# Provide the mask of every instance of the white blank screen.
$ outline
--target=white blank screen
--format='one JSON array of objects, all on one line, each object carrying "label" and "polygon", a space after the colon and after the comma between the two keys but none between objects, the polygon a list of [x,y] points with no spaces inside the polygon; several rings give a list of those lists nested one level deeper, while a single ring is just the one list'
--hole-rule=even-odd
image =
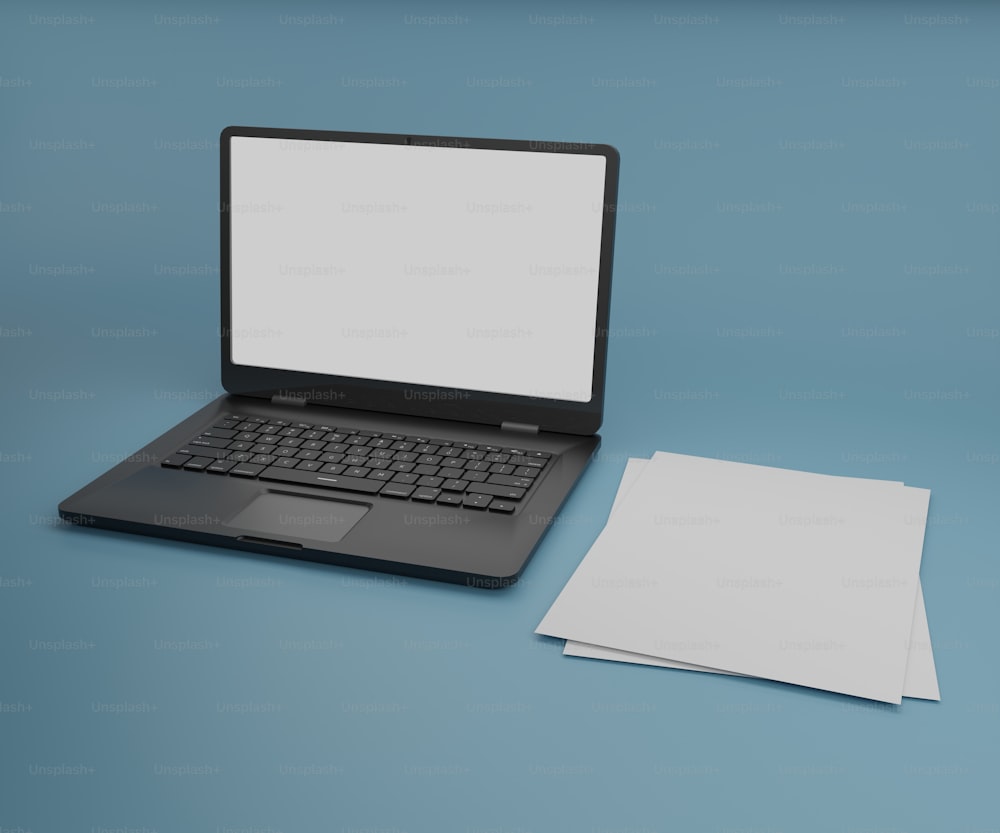
[{"label": "white blank screen", "polygon": [[606,162],[598,155],[240,137],[231,138],[231,288],[232,362],[239,365],[582,402],[591,398]]}]

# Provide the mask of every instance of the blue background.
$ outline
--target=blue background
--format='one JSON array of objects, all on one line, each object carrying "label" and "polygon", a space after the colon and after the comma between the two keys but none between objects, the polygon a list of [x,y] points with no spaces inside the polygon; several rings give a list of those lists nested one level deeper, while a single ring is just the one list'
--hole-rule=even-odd
[{"label": "blue background", "polygon": [[[996,4],[591,4],[207,4],[5,4],[0,16],[0,176],[3,546],[0,568],[0,831],[410,832],[650,831],[996,831],[1000,744],[998,510],[1000,131],[1000,11]],[[611,142],[623,155],[603,447],[515,589],[489,592],[60,526],[57,502],[220,393],[218,370],[217,133],[228,124]],[[943,701],[891,707],[773,683],[562,658],[560,644],[532,632],[602,526],[626,458],[659,449],[830,473],[900,480],[933,490],[922,573]]]}]

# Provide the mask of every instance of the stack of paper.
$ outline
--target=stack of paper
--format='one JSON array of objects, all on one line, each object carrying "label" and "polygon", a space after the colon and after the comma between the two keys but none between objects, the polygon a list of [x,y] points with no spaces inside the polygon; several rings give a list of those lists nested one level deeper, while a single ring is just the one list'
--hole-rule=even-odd
[{"label": "stack of paper", "polygon": [[567,639],[565,654],[699,671],[752,676],[898,704],[903,696],[940,700],[919,574],[930,491],[893,482],[824,475],[660,452],[650,460],[629,460],[607,525],[535,632]]}]

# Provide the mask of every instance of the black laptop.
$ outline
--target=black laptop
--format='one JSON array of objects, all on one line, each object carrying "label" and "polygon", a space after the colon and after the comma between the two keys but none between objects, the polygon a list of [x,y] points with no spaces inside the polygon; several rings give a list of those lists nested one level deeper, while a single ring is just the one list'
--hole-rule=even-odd
[{"label": "black laptop", "polygon": [[615,148],[596,144],[231,127],[221,133],[221,355],[223,395],[61,503],[59,513],[67,522],[333,564],[494,588],[514,582],[597,448],[602,417],[619,159]]}]

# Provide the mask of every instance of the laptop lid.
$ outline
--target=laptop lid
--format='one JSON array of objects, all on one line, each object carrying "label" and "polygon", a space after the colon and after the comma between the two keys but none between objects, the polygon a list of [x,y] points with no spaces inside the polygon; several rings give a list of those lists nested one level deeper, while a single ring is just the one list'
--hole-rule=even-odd
[{"label": "laptop lid", "polygon": [[571,434],[594,434],[602,420],[619,157],[608,145],[239,127],[227,127],[221,134],[221,194],[222,382],[229,393],[497,425],[515,423]]}]

